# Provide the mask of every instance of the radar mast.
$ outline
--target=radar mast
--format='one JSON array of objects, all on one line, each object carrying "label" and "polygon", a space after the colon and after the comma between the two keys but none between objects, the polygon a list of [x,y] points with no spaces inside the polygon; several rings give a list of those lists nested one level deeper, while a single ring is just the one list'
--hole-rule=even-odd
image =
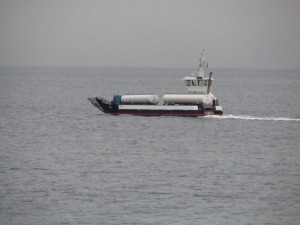
[{"label": "radar mast", "polygon": [[208,66],[208,64],[204,57],[204,52],[205,52],[203,49],[202,55],[200,59],[200,62],[198,72],[198,76],[204,78],[205,76],[205,71]]}]

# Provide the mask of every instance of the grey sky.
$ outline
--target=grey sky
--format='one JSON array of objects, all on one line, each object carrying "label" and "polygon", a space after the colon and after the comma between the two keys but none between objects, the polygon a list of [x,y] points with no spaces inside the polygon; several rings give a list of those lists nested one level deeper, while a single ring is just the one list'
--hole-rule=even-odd
[{"label": "grey sky", "polygon": [[205,49],[210,66],[216,68],[277,68],[300,69],[300,0],[157,0],[56,0],[0,0],[0,65],[76,66],[94,66],[175,67],[196,67],[202,50]]}]

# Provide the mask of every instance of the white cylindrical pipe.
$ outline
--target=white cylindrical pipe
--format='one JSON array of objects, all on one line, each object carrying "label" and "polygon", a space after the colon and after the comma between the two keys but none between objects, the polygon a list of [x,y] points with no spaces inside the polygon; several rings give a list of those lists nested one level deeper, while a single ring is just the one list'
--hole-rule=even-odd
[{"label": "white cylindrical pipe", "polygon": [[150,104],[154,105],[158,104],[159,100],[159,97],[156,95],[122,95],[121,99],[121,103],[124,104]]},{"label": "white cylindrical pipe", "polygon": [[201,95],[193,94],[195,95],[187,94],[167,94],[163,96],[164,105],[165,104],[211,104],[213,99],[211,95]]}]

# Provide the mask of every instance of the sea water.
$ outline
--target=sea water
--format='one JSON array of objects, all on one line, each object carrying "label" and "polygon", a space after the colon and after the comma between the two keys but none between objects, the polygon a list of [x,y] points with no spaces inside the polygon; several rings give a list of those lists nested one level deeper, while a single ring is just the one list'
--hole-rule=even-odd
[{"label": "sea water", "polygon": [[111,100],[113,94],[157,94],[185,92],[184,84],[181,78],[191,73],[193,69],[105,68],[15,68],[1,67],[0,72],[0,224],[32,225],[47,224],[128,224],[265,224],[296,225],[300,223],[300,70],[232,70],[212,69],[214,76],[212,91],[219,99],[224,111],[224,116],[209,116],[204,118],[112,116],[106,115],[90,104],[86,97],[100,96]]}]

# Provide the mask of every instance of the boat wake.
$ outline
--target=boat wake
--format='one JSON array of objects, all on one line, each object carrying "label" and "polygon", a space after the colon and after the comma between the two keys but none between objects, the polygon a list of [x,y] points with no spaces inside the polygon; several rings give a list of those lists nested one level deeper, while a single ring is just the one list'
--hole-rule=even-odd
[{"label": "boat wake", "polygon": [[227,115],[219,116],[211,115],[213,116],[205,116],[205,118],[223,119],[231,119],[248,120],[252,120],[269,121],[300,121],[300,118],[295,118],[277,117],[256,117],[244,115],[240,115],[236,116],[231,114]]}]

